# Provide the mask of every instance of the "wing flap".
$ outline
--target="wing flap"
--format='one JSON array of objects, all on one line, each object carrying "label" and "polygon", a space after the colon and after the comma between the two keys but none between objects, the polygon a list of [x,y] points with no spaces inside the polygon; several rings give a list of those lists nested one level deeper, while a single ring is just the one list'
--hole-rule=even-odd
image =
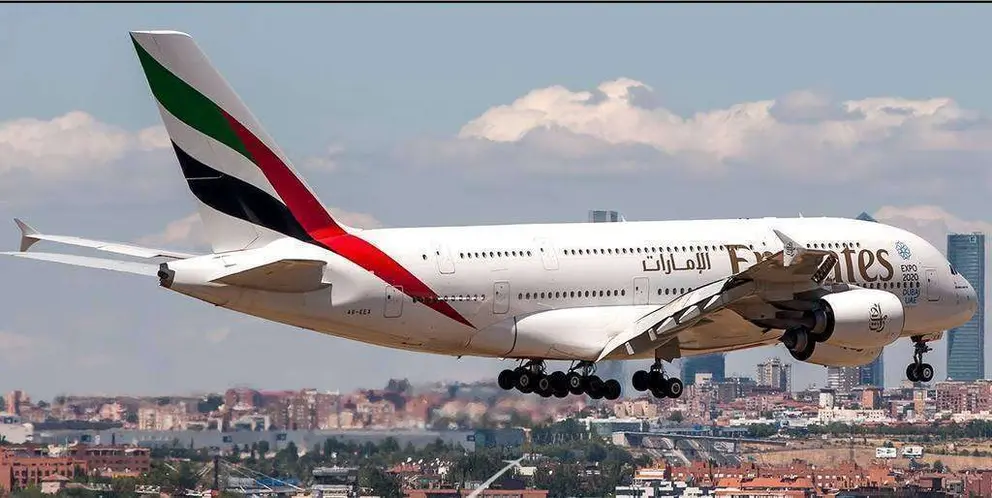
[{"label": "wing flap", "polygon": [[0,252],[0,255],[10,256],[65,264],[69,265],[136,274],[144,276],[156,276],[158,271],[158,266],[149,264],[83,256],[53,253]]},{"label": "wing flap", "polygon": [[135,257],[149,259],[158,257],[174,259],[188,259],[197,255],[180,252],[145,247],[115,242],[110,242],[71,236],[43,234],[21,220],[16,218],[14,220],[21,232],[20,251],[25,252],[33,245],[41,240],[69,245],[89,248],[101,251]]},{"label": "wing flap", "polygon": [[305,293],[325,288],[330,285],[324,281],[324,269],[327,262],[316,260],[286,259],[276,261],[225,275],[212,279],[213,282],[257,290],[290,293]]}]

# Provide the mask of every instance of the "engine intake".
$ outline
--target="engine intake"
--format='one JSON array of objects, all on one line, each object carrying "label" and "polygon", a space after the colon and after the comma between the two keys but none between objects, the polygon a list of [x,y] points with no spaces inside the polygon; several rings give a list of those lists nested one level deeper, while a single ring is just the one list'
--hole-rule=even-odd
[{"label": "engine intake", "polygon": [[858,349],[883,347],[895,341],[902,333],[905,323],[904,307],[900,299],[889,292],[871,289],[856,289],[849,291],[829,294],[820,299],[818,308],[808,316],[809,330],[813,338],[818,342],[817,349],[824,344]]}]

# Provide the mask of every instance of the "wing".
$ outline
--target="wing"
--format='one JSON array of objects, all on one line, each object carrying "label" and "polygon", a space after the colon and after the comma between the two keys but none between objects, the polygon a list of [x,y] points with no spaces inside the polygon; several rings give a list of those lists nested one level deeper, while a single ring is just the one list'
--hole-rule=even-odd
[{"label": "wing", "polygon": [[[690,352],[694,349],[707,352],[726,351],[774,342],[778,336],[769,337],[764,334],[767,330],[752,324],[738,311],[753,305],[763,305],[770,301],[788,301],[794,299],[794,294],[820,288],[837,261],[837,257],[826,251],[808,249],[778,230],[773,230],[784,245],[781,251],[739,273],[690,291],[636,321],[622,333],[610,340],[603,349],[596,361],[606,359],[640,357],[666,344]],[[718,333],[707,336],[706,331]]]},{"label": "wing", "polygon": [[122,243],[102,241],[71,236],[42,234],[19,219],[14,220],[21,232],[20,251],[24,252],[37,242],[43,240],[70,245],[95,249],[101,251],[148,259],[159,257],[173,259],[188,259],[197,255],[173,251],[149,248]]},{"label": "wing", "polygon": [[107,270],[146,276],[155,276],[158,270],[157,266],[149,264],[127,261],[123,261],[66,254],[50,253],[0,252],[0,255],[52,262],[75,266]]}]

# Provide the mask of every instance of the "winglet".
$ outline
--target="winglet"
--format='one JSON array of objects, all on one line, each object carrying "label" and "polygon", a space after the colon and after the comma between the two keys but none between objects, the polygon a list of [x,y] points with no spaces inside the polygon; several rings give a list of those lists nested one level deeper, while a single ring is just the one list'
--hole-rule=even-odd
[{"label": "winglet", "polygon": [[790,266],[794,260],[802,255],[805,251],[805,247],[783,233],[776,229],[772,230],[783,243],[783,265],[786,267]]},{"label": "winglet", "polygon": [[38,231],[18,218],[14,218],[15,223],[21,231],[20,252],[26,252],[30,247],[41,239],[35,236],[40,234]]}]

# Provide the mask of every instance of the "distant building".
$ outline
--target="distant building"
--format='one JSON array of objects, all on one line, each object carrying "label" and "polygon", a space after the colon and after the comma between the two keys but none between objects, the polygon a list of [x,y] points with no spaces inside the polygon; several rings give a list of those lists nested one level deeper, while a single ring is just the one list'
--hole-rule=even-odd
[{"label": "distant building", "polygon": [[5,398],[6,411],[11,414],[20,415],[20,407],[24,399],[22,391],[18,390],[14,390],[7,394]]},{"label": "distant building", "polygon": [[858,367],[859,380],[857,384],[865,386],[884,387],[884,350],[875,360],[868,364]]},{"label": "distant building", "polygon": [[947,240],[947,256],[953,269],[965,277],[975,290],[977,295],[978,308],[970,321],[961,326],[948,330],[947,369],[948,380],[961,381],[971,381],[985,378],[984,310],[985,264],[985,234],[976,232],[969,234],[949,234]]},{"label": "distant building", "polygon": [[721,353],[693,357],[683,358],[681,368],[681,378],[686,385],[692,385],[696,379],[696,375],[700,373],[708,373],[712,374],[711,382],[719,383],[725,381],[725,355]]},{"label": "distant building", "polygon": [[608,210],[589,210],[588,222],[617,222],[624,221],[624,217],[618,211]]},{"label": "distant building", "polygon": [[828,367],[827,372],[827,388],[844,393],[849,393],[859,382],[859,367]]},{"label": "distant building", "polygon": [[778,358],[769,358],[767,361],[757,364],[757,385],[774,389],[786,392],[792,392],[792,365],[784,363]]}]

